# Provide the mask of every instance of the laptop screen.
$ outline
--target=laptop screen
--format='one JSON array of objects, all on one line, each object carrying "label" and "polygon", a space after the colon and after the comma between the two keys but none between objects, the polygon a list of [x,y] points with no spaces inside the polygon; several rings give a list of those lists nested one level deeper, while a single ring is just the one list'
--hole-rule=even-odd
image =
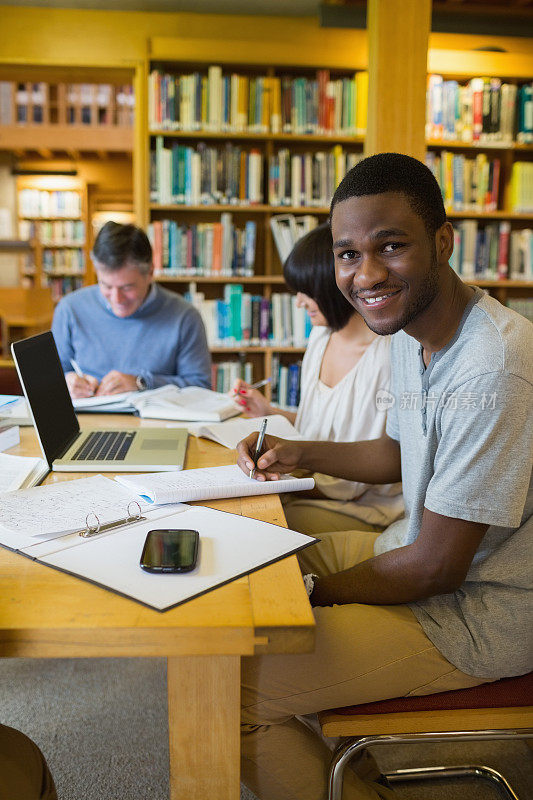
[{"label": "laptop screen", "polygon": [[12,344],[12,352],[23,389],[32,413],[43,453],[50,467],[55,459],[61,456],[72,442],[80,429],[67,386],[52,333],[49,331]]}]

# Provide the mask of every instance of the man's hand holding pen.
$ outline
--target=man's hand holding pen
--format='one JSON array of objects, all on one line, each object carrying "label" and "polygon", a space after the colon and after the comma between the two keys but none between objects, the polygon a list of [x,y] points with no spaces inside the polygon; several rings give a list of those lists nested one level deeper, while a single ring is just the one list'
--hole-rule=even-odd
[{"label": "man's hand holding pen", "polygon": [[260,450],[256,462],[254,461],[259,437],[259,433],[253,433],[241,441],[237,446],[238,459],[237,464],[248,476],[253,469],[253,477],[257,480],[279,480],[281,475],[292,472],[299,467],[303,451],[301,442],[285,440],[265,433],[262,445],[262,455]]}]

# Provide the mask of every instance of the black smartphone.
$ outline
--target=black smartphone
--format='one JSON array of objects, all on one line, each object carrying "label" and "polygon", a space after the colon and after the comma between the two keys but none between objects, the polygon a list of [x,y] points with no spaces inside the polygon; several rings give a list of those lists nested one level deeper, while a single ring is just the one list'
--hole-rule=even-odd
[{"label": "black smartphone", "polygon": [[189,572],[195,568],[197,561],[199,546],[199,531],[188,529],[159,529],[149,531],[144,544],[140,560],[140,565],[144,570],[157,573],[178,573]]}]

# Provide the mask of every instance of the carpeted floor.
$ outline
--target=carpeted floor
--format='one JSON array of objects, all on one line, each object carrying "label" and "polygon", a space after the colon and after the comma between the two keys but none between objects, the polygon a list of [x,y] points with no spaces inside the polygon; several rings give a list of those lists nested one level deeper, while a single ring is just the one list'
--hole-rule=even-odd
[{"label": "carpeted floor", "polygon": [[[3,659],[0,663],[0,721],[23,731],[35,740],[44,752],[55,778],[61,800],[168,800],[168,738],[165,663],[159,659],[81,659],[61,660]],[[495,742],[451,745],[418,745],[390,748],[376,754],[383,770],[410,766],[416,758],[416,766],[445,763],[483,763],[501,769],[522,800],[533,800],[533,760],[531,751],[524,742],[508,743]],[[472,783],[427,784],[396,789],[399,800],[498,800],[499,796],[487,783],[477,781]],[[255,800],[255,796],[243,787],[240,800]]]}]

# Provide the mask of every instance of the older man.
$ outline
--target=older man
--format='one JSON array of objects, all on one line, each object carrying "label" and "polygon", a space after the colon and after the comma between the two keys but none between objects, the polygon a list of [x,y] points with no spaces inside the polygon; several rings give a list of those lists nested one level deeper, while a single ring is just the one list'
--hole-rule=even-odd
[{"label": "older man", "polygon": [[152,249],[144,231],[134,226],[107,222],[100,231],[91,253],[99,285],[85,287],[63,298],[56,308],[52,329],[71,395],[76,398],[154,388],[171,383],[181,387],[192,385],[210,387],[210,357],[203,323],[197,310],[178,295],[152,283],[153,272]]}]

